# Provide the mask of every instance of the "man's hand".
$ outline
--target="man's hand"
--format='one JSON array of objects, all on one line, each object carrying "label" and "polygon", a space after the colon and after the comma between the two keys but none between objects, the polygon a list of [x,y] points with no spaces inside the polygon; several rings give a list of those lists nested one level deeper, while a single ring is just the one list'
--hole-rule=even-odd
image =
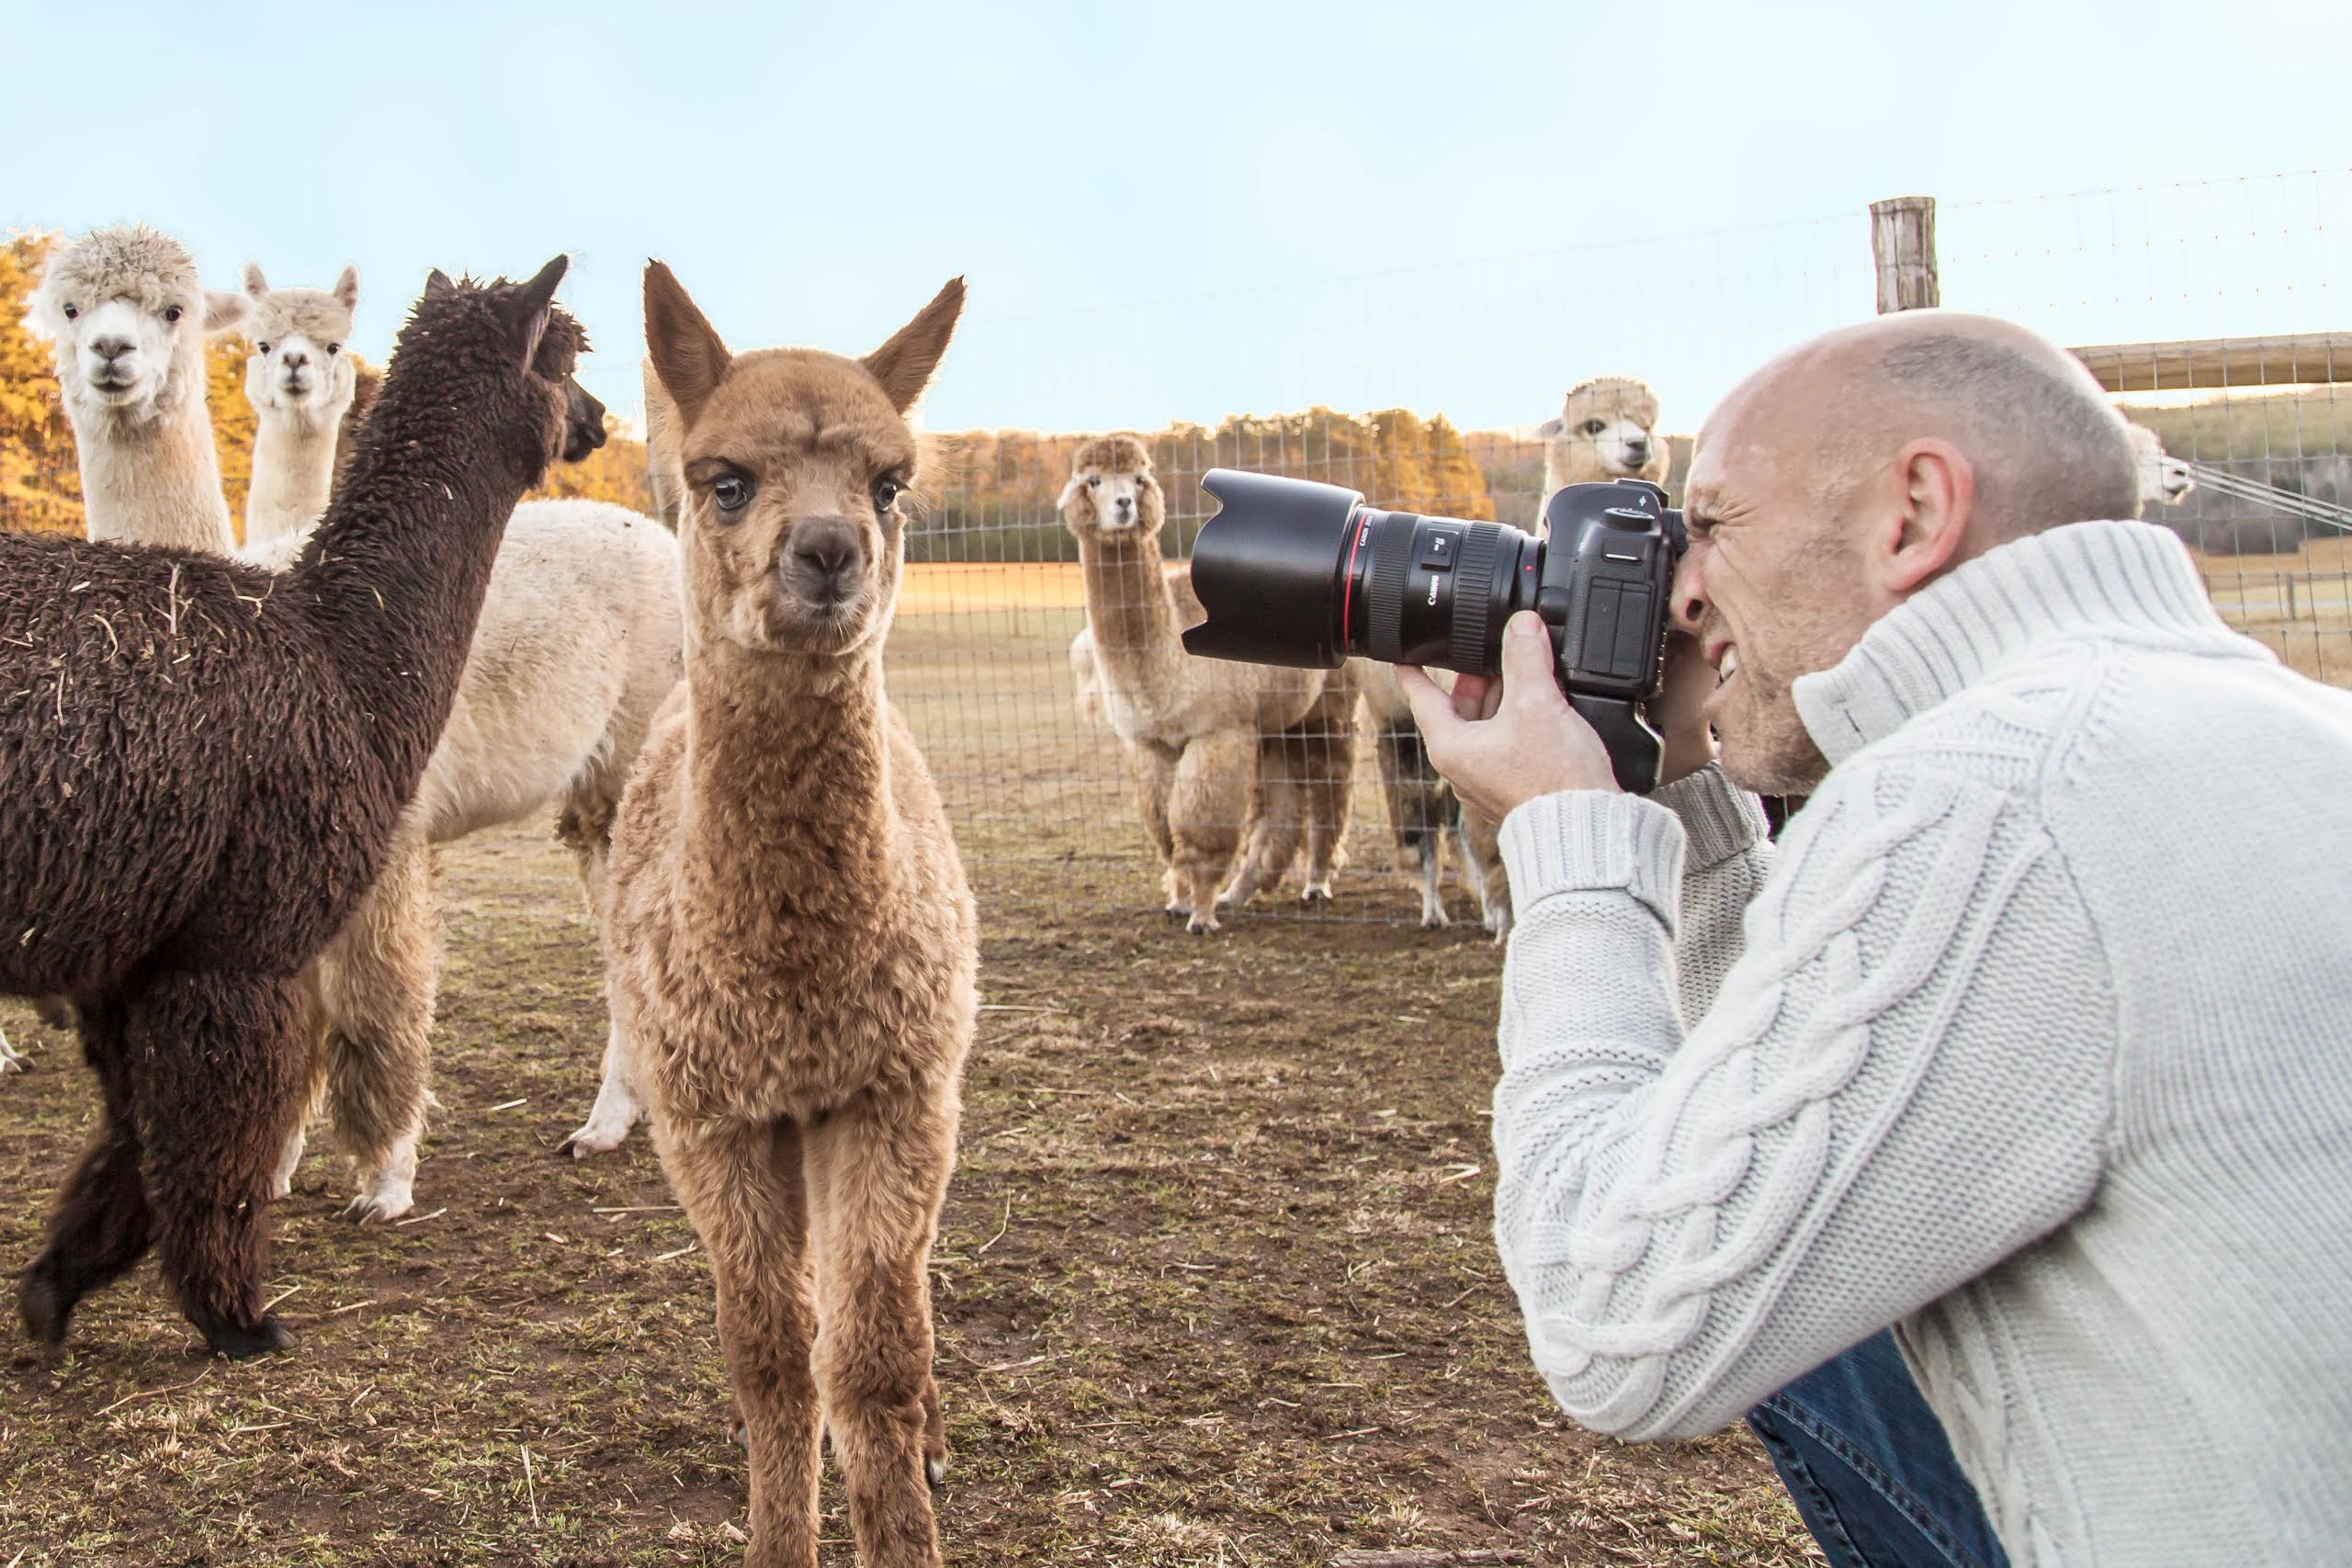
[{"label": "man's hand", "polygon": [[1461,675],[1450,697],[1419,668],[1399,668],[1399,682],[1421,731],[1430,760],[1464,801],[1498,821],[1516,807],[1540,795],[1572,789],[1618,790],[1606,748],[1594,729],[1569,705],[1555,679],[1551,641],[1542,619],[1530,611],[1512,616],[1502,637],[1501,676]]}]

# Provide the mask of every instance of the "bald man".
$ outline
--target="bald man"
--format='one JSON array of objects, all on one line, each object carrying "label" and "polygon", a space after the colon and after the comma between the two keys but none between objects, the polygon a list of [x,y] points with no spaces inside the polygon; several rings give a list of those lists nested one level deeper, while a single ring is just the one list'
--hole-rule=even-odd
[{"label": "bald man", "polygon": [[[1499,681],[1407,682],[1432,757],[1464,798],[1498,817],[1519,920],[1505,972],[1496,1111],[1498,1239],[1540,1368],[1565,1410],[1587,1426],[1637,1440],[1705,1433],[1749,1412],[1833,1562],[2165,1564],[2341,1562],[2352,1539],[2352,879],[2342,820],[2352,761],[2352,694],[2307,682],[2220,622],[2178,539],[2142,522],[2126,429],[2080,364],[2027,332],[1985,318],[1918,311],[1827,334],[1766,365],[1714,411],[1694,453],[1675,615],[1689,646],[1660,704],[1668,782],[1645,799],[1617,793],[1603,746],[1561,698],[1539,622],[1511,624]],[[1750,790],[1811,795],[1776,847]]]}]

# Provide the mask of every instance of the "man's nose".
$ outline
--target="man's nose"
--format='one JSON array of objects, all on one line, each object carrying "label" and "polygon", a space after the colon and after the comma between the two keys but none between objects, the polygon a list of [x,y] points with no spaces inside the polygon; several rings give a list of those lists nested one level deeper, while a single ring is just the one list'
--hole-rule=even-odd
[{"label": "man's nose", "polygon": [[1684,555],[1678,566],[1671,588],[1671,619],[1676,629],[1696,636],[1707,610],[1700,563],[1702,547],[1695,544]]}]

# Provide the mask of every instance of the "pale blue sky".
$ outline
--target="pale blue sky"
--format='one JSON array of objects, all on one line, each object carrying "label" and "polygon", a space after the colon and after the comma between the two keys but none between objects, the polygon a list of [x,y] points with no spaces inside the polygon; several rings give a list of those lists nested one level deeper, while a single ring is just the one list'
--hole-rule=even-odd
[{"label": "pale blue sky", "polygon": [[[1627,368],[1658,381],[1677,429],[1771,347],[1869,308],[1866,202],[1914,191],[1942,198],[1947,301],[2015,312],[2060,336],[2101,337],[2350,326],[2352,8],[2335,0],[2138,5],[1080,6],[831,6],[322,5],[298,6],[0,6],[16,130],[0,156],[0,224],[68,229],[141,218],[181,235],[219,288],[252,255],[279,282],[323,285],[346,259],[364,276],[359,346],[379,355],[428,266],[527,273],[558,249],[575,257],[566,296],[600,344],[585,378],[616,411],[635,411],[639,269],[648,254],[668,259],[730,344],[870,348],[958,271],[971,281],[971,317],[929,407],[934,425],[1105,426],[1327,403],[1445,409],[1465,424],[1532,423],[1582,375]],[[2248,185],[2199,183],[2314,169],[2330,173]],[[2009,198],[2114,191],[2059,204]]]}]

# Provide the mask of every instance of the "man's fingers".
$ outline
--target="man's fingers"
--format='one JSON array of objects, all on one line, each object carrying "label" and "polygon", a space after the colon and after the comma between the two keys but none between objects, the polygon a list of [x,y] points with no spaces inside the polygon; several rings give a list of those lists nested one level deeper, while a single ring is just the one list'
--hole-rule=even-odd
[{"label": "man's fingers", "polygon": [[1491,717],[1494,710],[1492,697],[1499,693],[1499,685],[1494,679],[1476,673],[1458,674],[1451,694],[1452,712],[1464,721],[1476,721]]},{"label": "man's fingers", "polygon": [[1456,720],[1451,699],[1421,669],[1412,666],[1398,666],[1396,671],[1398,685],[1413,713],[1418,725],[1426,737],[1431,730],[1447,728]]},{"label": "man's fingers", "polygon": [[1550,707],[1565,702],[1558,690],[1551,641],[1544,622],[1533,612],[1521,612],[1510,618],[1505,628],[1501,661],[1504,695],[1513,705],[1532,703]]}]

